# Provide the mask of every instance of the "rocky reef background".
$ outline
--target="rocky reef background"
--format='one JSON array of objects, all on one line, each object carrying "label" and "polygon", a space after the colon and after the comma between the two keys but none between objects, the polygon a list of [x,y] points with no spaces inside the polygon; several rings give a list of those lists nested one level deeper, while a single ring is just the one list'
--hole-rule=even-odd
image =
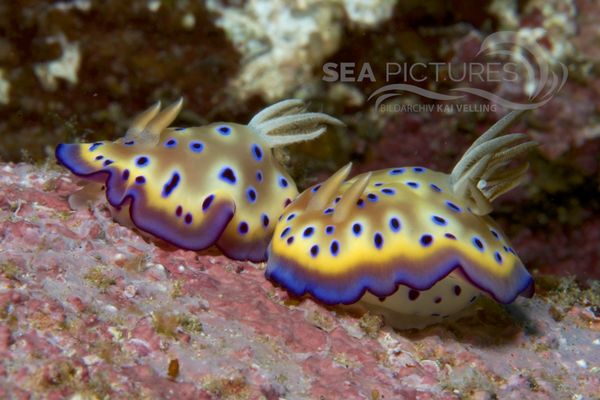
[{"label": "rocky reef background", "polygon": [[[249,398],[327,394],[320,385],[315,391],[301,389],[320,368],[344,368],[359,374],[364,363],[378,371],[368,387],[340,393],[367,393],[374,399],[401,395],[410,398],[511,395],[532,398],[577,392],[577,378],[586,394],[598,393],[598,368],[587,364],[583,355],[600,344],[589,345],[588,334],[565,329],[598,329],[597,281],[600,277],[600,86],[600,3],[592,0],[488,0],[484,1],[308,0],[206,0],[59,1],[17,0],[0,2],[0,160],[2,168],[0,274],[4,287],[13,288],[0,296],[0,354],[9,355],[17,345],[27,349],[14,364],[24,365],[38,354],[32,381],[24,369],[16,387],[64,393],[110,393],[108,382],[125,372],[146,389],[169,357],[161,346],[168,342],[185,347],[178,336],[190,338],[201,348],[210,345],[196,322],[166,313],[145,302],[155,286],[140,295],[132,281],[140,272],[180,286],[184,297],[193,294],[198,276],[208,279],[202,288],[228,283],[243,290],[266,290],[258,305],[269,308],[272,295],[290,319],[299,311],[309,319],[295,327],[302,332],[338,332],[340,336],[322,341],[329,352],[306,358],[298,372],[298,361],[311,345],[295,343],[294,332],[282,326],[278,346],[285,343],[295,348],[288,360],[276,346],[267,351],[209,332],[213,340],[238,349],[240,353],[220,354],[222,366],[256,351],[288,369],[288,377],[304,372],[303,380],[284,383],[268,374],[259,379],[250,368],[223,380],[206,378],[212,373],[225,377],[222,369],[186,376],[190,397],[198,395],[192,383],[198,376],[217,385],[202,388],[204,397],[219,397],[220,390]],[[218,120],[244,122],[263,106],[288,97],[305,98],[314,110],[322,110],[342,119],[348,128],[330,131],[317,141],[294,146],[278,154],[302,188],[322,179],[348,161],[355,161],[355,172],[401,165],[419,165],[448,171],[472,141],[506,111],[450,113],[436,111],[426,113],[380,112],[367,97],[381,85],[385,62],[467,62],[475,57],[486,36],[502,30],[514,31],[521,40],[541,44],[548,64],[564,63],[570,75],[562,90],[548,104],[527,114],[515,127],[541,143],[528,158],[531,168],[527,184],[496,201],[494,213],[541,287],[541,296],[529,310],[545,334],[534,335],[519,325],[505,343],[531,351],[517,365],[528,373],[512,375],[495,369],[494,350],[471,354],[462,328],[451,328],[449,333],[423,333],[414,345],[390,330],[372,333],[382,347],[374,360],[356,346],[357,328],[309,302],[296,309],[258,279],[262,272],[247,263],[232,263],[220,258],[194,260],[189,252],[180,252],[181,265],[200,263],[191,271],[178,271],[178,262],[147,261],[166,257],[163,250],[124,235],[127,246],[153,255],[147,259],[118,261],[108,258],[109,249],[97,251],[103,256],[86,260],[76,281],[92,283],[106,304],[125,304],[147,318],[130,327],[127,321],[89,309],[87,296],[61,297],[65,289],[57,283],[50,292],[43,279],[62,283],[61,261],[38,240],[48,228],[73,241],[62,245],[74,252],[74,242],[86,237],[86,248],[116,245],[104,236],[90,239],[79,231],[103,215],[88,216],[76,213],[72,229],[59,230],[67,211],[57,196],[66,194],[65,185],[73,185],[65,171],[53,166],[53,149],[57,143],[121,137],[131,117],[157,100],[170,101],[184,95],[185,107],[177,124],[196,125]],[[73,319],[77,312],[95,314],[101,322],[87,321],[107,341],[92,360],[81,349],[64,355],[14,321],[17,314],[45,329],[59,318],[55,337],[93,343],[97,338],[82,338]],[[371,63],[379,82],[324,82],[322,67],[327,62]],[[422,352],[438,336],[450,335],[459,343],[447,354],[437,342],[437,356],[465,355],[457,371],[453,363],[426,362],[435,355]],[[161,367],[150,362],[128,372],[114,366],[114,346],[127,340],[129,361],[151,354]],[[552,374],[578,372],[573,381],[558,381],[533,374],[534,367],[567,353],[573,355]],[[502,96],[528,92],[527,81],[488,84],[485,89]],[[240,322],[246,335],[266,346],[272,333],[257,328],[263,321]],[[82,390],[75,382],[94,369],[101,369],[103,378]],[[35,238],[38,254],[25,256],[9,252]],[[398,373],[409,390],[383,390]],[[406,94],[396,104],[424,104],[423,98]],[[39,360],[52,355],[64,360],[53,370]],[[34,275],[41,255],[52,264],[42,275]],[[208,326],[226,326],[219,313],[203,321]],[[15,294],[23,284],[40,290],[22,298]],[[488,305],[482,317],[510,318]],[[131,273],[118,264],[137,261],[145,266]],[[119,229],[101,218],[99,233]],[[271,381],[253,393],[246,385],[262,380]],[[465,366],[471,362],[485,366],[479,376]],[[239,274],[247,270],[253,281],[245,287]],[[448,84],[439,81],[428,89],[444,91]],[[123,393],[134,393],[137,386],[123,386]],[[7,376],[7,366],[0,367],[0,379]],[[42,307],[40,314],[27,314],[31,308]],[[184,386],[166,386],[177,393]],[[488,104],[475,97],[471,103]],[[110,265],[107,271],[95,264]]]}]

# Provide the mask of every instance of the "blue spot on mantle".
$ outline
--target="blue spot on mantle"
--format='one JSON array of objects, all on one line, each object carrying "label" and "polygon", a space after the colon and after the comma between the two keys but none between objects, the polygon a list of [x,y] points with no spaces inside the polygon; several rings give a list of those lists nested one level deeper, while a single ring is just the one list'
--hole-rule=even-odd
[{"label": "blue spot on mantle", "polygon": [[219,175],[220,179],[228,183],[233,185],[235,184],[237,180],[234,172],[232,168],[228,167],[224,167],[221,171]]}]

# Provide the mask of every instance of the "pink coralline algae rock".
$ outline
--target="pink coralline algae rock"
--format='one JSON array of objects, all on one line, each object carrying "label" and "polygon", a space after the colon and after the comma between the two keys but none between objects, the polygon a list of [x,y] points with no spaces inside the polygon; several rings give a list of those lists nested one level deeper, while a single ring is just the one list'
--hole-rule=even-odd
[{"label": "pink coralline algae rock", "polygon": [[407,399],[512,398],[517,399],[592,398],[600,392],[600,315],[598,304],[580,301],[554,304],[563,295],[547,284],[542,295],[504,308],[487,301],[477,303],[467,316],[419,331],[397,332],[383,325],[376,316],[323,307],[309,300],[295,300],[263,278],[263,265],[232,261],[211,251],[202,254],[175,249],[165,244],[146,241],[134,231],[114,223],[102,205],[89,211],[70,212],[65,197],[77,187],[74,178],[54,168],[0,163],[0,398],[61,398],[268,399]]}]

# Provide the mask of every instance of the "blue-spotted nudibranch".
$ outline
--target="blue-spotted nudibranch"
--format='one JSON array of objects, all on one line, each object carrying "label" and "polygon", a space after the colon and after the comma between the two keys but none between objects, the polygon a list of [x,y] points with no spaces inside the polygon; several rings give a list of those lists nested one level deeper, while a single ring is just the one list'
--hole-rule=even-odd
[{"label": "blue-spotted nudibranch", "polygon": [[512,112],[497,123],[473,143],[449,175],[421,167],[409,167],[386,169],[359,175],[345,182],[351,168],[350,163],[323,183],[307,189],[286,208],[277,225],[270,245],[266,276],[296,296],[309,295],[326,304],[350,304],[360,301],[393,319],[408,315],[422,317],[434,322],[461,310],[483,294],[501,303],[510,303],[519,295],[530,297],[533,293],[533,280],[499,227],[489,215],[492,201],[518,184],[525,175],[528,165],[507,169],[510,160],[537,145],[522,134],[500,135],[520,113]]},{"label": "blue-spotted nudibranch", "polygon": [[264,261],[268,244],[271,239],[277,218],[284,208],[298,193],[295,183],[273,156],[272,151],[274,147],[313,139],[325,132],[327,124],[340,125],[340,121],[325,114],[305,112],[304,102],[297,100],[285,100],[269,107],[255,115],[247,125],[232,123],[216,123],[201,127],[179,128],[168,128],[182,108],[182,99],[161,111],[158,103],[136,117],[124,137],[113,142],[101,141],[94,143],[61,144],[56,147],[56,159],[76,175],[94,181],[68,199],[73,208],[78,208],[104,189],[113,217],[123,224],[130,225],[184,249],[199,250],[215,245],[227,256],[240,260]]}]

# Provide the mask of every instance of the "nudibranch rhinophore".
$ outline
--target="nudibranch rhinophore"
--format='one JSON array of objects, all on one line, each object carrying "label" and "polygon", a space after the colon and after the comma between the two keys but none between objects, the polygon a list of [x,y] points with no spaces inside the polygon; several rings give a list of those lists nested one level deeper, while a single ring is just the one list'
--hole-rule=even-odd
[{"label": "nudibranch rhinophore", "polygon": [[313,139],[325,132],[327,124],[341,125],[341,121],[322,113],[305,112],[305,104],[299,100],[286,100],[273,105],[256,114],[247,125],[232,123],[216,123],[205,126],[185,128],[169,127],[182,108],[182,99],[161,111],[158,103],[136,117],[124,137],[114,141],[101,141],[93,143],[61,144],[56,147],[56,159],[73,173],[92,182],[69,198],[72,208],[77,208],[104,191],[114,218],[121,223],[132,226],[184,249],[199,250],[215,245],[227,256],[240,260],[263,261],[279,214],[298,194],[295,183],[273,156],[272,148]]},{"label": "nudibranch rhinophore", "polygon": [[450,174],[437,172],[418,166],[387,169],[361,174],[345,182],[352,165],[346,165],[327,180],[304,191],[284,210],[275,229],[269,252],[266,276],[296,296],[309,295],[326,304],[351,304],[360,300],[388,314],[443,318],[466,307],[483,293],[501,303],[510,303],[519,295],[530,297],[533,293],[533,280],[497,224],[489,216],[492,201],[520,183],[528,167],[527,163],[512,169],[506,168],[512,159],[537,145],[523,134],[500,135],[520,113],[512,112],[499,121],[472,144]]}]

